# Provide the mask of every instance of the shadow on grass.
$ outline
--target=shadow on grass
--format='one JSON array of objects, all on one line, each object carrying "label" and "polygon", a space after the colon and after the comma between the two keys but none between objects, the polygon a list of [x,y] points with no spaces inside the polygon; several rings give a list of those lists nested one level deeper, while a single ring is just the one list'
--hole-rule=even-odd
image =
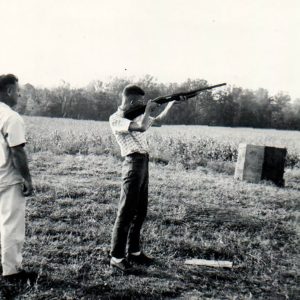
[{"label": "shadow on grass", "polygon": [[104,294],[110,295],[111,289],[105,282],[94,285],[86,285],[81,282],[77,281],[72,281],[65,279],[53,279],[45,275],[41,275],[35,284],[31,286],[28,284],[9,284],[0,279],[0,299],[2,300],[20,299],[17,298],[27,294],[35,294],[37,290],[41,293],[46,291],[48,292],[53,290],[53,295],[57,295],[61,293],[69,290],[76,291],[76,293],[79,298],[85,296],[96,296]]},{"label": "shadow on grass", "polygon": [[210,226],[214,229],[225,227],[230,230],[237,231],[259,232],[266,224],[266,220],[256,217],[252,215],[243,215],[237,210],[231,209],[233,210],[218,208],[204,208],[197,210],[193,208],[187,208],[186,215],[186,222],[195,222],[199,223],[204,222],[209,222]]}]

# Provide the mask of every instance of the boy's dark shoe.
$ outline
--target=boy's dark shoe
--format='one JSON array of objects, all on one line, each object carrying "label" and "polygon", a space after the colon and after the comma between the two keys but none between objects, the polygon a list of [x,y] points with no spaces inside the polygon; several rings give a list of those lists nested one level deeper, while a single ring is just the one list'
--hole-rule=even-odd
[{"label": "boy's dark shoe", "polygon": [[130,272],[133,269],[132,266],[127,259],[124,258],[121,262],[116,262],[115,260],[111,259],[110,261],[110,265],[112,269],[116,271],[120,271],[124,273]]},{"label": "boy's dark shoe", "polygon": [[136,255],[128,254],[127,259],[128,257],[128,261],[136,264],[148,266],[154,263],[154,259],[146,255],[145,253],[141,252],[140,255]]},{"label": "boy's dark shoe", "polygon": [[38,276],[35,272],[28,272],[24,270],[22,270],[19,272],[14,274],[3,276],[3,278],[7,283],[14,284],[20,283],[24,284],[28,283],[31,285],[33,285],[36,280],[37,280]]}]

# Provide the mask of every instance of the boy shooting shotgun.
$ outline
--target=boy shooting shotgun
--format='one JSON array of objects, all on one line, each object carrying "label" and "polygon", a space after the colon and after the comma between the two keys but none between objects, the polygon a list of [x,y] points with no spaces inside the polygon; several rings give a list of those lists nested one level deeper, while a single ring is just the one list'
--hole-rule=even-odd
[{"label": "boy shooting shotgun", "polygon": [[[182,101],[180,97],[185,97],[185,99],[191,98],[196,96],[203,91],[208,90],[226,85],[226,83],[222,83],[216,85],[205,87],[190,91],[186,92],[177,93],[158,97],[150,101],[160,104],[160,105],[171,101]],[[128,119],[132,120],[145,112],[146,105],[141,104],[127,110],[124,114],[124,117]]]},{"label": "boy shooting shotgun", "polygon": [[[153,260],[142,251],[140,243],[140,232],[147,213],[148,199],[148,163],[149,159],[148,150],[148,144],[146,138],[145,133],[155,121],[159,121],[166,116],[168,112],[175,102],[169,102],[165,109],[156,118],[150,117],[150,112],[160,105],[150,100],[148,101],[143,113],[131,120],[125,117],[126,113],[141,105],[144,97],[145,93],[141,88],[135,85],[129,85],[124,88],[122,95],[122,104],[114,114],[109,117],[110,125],[113,133],[121,149],[121,154],[124,158],[122,169],[122,181],[121,192],[118,210],[112,234],[111,249],[111,257],[110,264],[113,269],[125,272],[129,271],[132,267],[132,263],[146,265],[151,264]],[[182,96],[178,99],[182,101],[186,98]],[[126,252],[126,246],[128,246],[128,250]]]},{"label": "boy shooting shotgun", "polygon": [[[161,121],[168,113],[172,106],[176,103],[187,100],[189,98],[196,96],[199,92],[213,87],[204,88],[185,93],[180,93],[157,98],[153,100],[149,100],[146,105],[142,105],[145,93],[139,86],[133,85],[129,85],[124,88],[122,95],[122,102],[117,111],[111,116],[109,120],[112,131],[121,149],[121,154],[124,158],[122,169],[122,182],[120,200],[116,219],[113,228],[110,253],[111,257],[110,264],[111,268],[124,272],[130,271],[132,267],[132,263],[146,265],[150,265],[154,260],[143,252],[140,243],[140,234],[142,226],[147,214],[148,200],[148,182],[149,178],[148,167],[149,158],[148,151],[148,145],[145,132],[157,121]],[[161,104],[169,102],[164,110],[155,118],[150,116],[150,112],[156,108]]]}]

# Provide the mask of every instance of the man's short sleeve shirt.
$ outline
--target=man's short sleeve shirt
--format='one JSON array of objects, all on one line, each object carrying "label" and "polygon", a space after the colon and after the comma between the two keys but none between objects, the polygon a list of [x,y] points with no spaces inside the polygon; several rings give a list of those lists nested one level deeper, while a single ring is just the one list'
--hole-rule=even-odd
[{"label": "man's short sleeve shirt", "polygon": [[22,176],[19,173],[15,168],[13,164],[10,148],[13,147],[25,144],[26,143],[25,134],[25,129],[24,122],[20,115],[4,103],[0,102],[0,187],[3,187],[23,182]]}]

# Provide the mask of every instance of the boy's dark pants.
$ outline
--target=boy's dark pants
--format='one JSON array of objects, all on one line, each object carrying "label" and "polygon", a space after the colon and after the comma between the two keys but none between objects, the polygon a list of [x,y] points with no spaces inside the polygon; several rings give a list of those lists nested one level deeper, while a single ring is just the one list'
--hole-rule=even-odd
[{"label": "boy's dark pants", "polygon": [[126,256],[126,245],[128,242],[128,253],[131,253],[140,251],[140,234],[141,228],[147,214],[148,198],[148,183],[149,179],[148,170],[148,163],[149,159],[147,154],[134,153],[125,157],[122,168],[122,182],[120,199],[117,216],[113,229],[112,237],[111,256],[118,258],[122,258]]}]

